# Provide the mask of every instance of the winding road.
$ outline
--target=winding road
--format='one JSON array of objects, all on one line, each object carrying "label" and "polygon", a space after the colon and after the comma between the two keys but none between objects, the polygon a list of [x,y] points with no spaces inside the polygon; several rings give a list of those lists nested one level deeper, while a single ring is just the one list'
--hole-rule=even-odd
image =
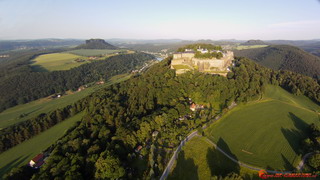
[{"label": "winding road", "polygon": [[[175,161],[178,157],[179,152],[181,151],[186,142],[196,136],[200,136],[197,130],[191,132],[185,139],[181,141],[180,145],[175,150],[162,175],[159,180],[166,180],[173,166]],[[275,174],[276,173],[291,173],[291,171],[284,171],[286,172],[281,171],[267,170],[263,168],[253,166],[242,162],[235,159],[220,148],[213,142],[209,139],[206,137],[204,137],[208,143],[212,145],[212,146],[223,154],[231,160],[239,165],[239,166],[251,169],[252,170],[261,171],[259,170],[264,170],[269,173]],[[302,169],[308,157],[314,154],[314,151],[303,156],[302,160],[296,168],[299,172]],[[203,125],[202,129],[206,129],[209,125],[221,118],[221,115],[219,115],[211,123]],[[231,109],[237,105],[235,103],[228,107]]]}]

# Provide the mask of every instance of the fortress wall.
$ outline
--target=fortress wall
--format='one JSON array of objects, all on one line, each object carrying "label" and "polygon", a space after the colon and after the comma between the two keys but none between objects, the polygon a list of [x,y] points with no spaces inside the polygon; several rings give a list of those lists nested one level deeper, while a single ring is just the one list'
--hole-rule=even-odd
[{"label": "fortress wall", "polygon": [[182,58],[182,54],[178,53],[174,53],[176,54],[173,54],[173,59],[177,59]]},{"label": "fortress wall", "polygon": [[205,63],[209,63],[210,65],[210,67],[224,68],[225,64],[225,60],[223,59],[199,59],[193,58],[194,63],[196,64],[201,63],[199,64]]},{"label": "fortress wall", "polygon": [[171,61],[171,65],[175,65],[184,64],[185,60],[183,59],[174,59]]},{"label": "fortress wall", "polygon": [[183,53],[182,56],[184,58],[190,58],[190,59],[194,57],[194,53]]}]

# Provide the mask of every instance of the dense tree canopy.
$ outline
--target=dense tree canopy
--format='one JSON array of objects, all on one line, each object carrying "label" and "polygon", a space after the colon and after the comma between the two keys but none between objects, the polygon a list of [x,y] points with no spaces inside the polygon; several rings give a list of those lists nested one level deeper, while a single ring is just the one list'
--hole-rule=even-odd
[{"label": "dense tree canopy", "polygon": [[76,90],[79,86],[102,79],[105,80],[115,75],[129,72],[144,64],[146,62],[154,58],[153,56],[142,53],[136,53],[134,54],[130,54],[113,56],[105,60],[101,60],[79,66],[70,70],[64,71],[42,72],[33,72],[28,63],[35,55],[26,56],[25,58],[15,64],[13,63],[6,65],[0,67],[9,69],[0,73],[0,111],[13,106],[35,100],[39,98],[48,96],[55,93],[62,93],[68,90]]},{"label": "dense tree canopy", "polygon": [[[245,58],[238,58],[234,61],[235,65],[226,77],[196,72],[189,72],[176,76],[175,71],[170,68],[170,57],[153,66],[146,73],[134,77],[124,82],[103,89],[80,101],[84,102],[86,114],[80,123],[57,142],[49,148],[51,153],[44,166],[34,175],[32,179],[58,179],[75,178],[79,179],[108,178],[139,178],[143,179],[160,177],[174,149],[191,130],[200,127],[205,123],[212,122],[214,118],[228,111],[228,107],[234,102],[243,103],[260,98],[267,83],[277,84],[296,94],[305,94],[316,102],[320,102],[320,91],[319,84],[310,78],[286,71],[274,71],[263,67]],[[195,103],[205,107],[194,112],[190,110],[190,100]],[[152,136],[157,131],[158,135]]]}]

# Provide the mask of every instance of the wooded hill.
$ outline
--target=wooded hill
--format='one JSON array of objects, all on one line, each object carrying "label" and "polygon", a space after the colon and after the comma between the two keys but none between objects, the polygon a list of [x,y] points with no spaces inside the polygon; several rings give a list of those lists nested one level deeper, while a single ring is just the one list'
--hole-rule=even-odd
[{"label": "wooded hill", "polygon": [[[122,178],[126,179],[137,178],[143,179],[160,177],[170,157],[172,151],[191,130],[197,128],[228,111],[228,107],[234,100],[237,104],[258,99],[261,95],[266,84],[271,83],[282,87],[295,94],[304,94],[316,102],[320,103],[320,89],[319,84],[309,77],[286,71],[274,71],[263,67],[245,58],[237,58],[231,72],[225,77],[195,72],[190,72],[177,76],[174,70],[170,69],[170,63],[171,59],[167,59],[151,67],[146,73],[135,77],[123,83],[117,84],[96,92],[90,96],[76,103],[74,107],[85,104],[86,114],[81,122],[50,148],[51,153],[46,163],[32,179],[66,179],[70,178],[77,179],[113,179]],[[189,109],[189,99],[198,104],[203,104],[206,108],[202,111],[194,113]],[[19,169],[8,175],[11,177],[20,177],[29,170]],[[158,135],[153,135],[156,130]],[[187,118],[181,121],[181,117]]]},{"label": "wooded hill", "polygon": [[293,46],[283,45],[272,45],[267,47],[261,48],[250,49],[240,50],[234,50],[235,56],[240,56],[249,58],[264,66],[277,70],[287,70],[295,72],[309,76],[315,78],[319,80],[320,78],[320,58]]},{"label": "wooded hill", "polygon": [[110,44],[106,42],[102,39],[89,39],[91,40],[86,40],[85,44],[80,45],[75,48],[77,49],[118,49],[117,47]]},{"label": "wooded hill", "polygon": [[267,45],[269,44],[261,40],[248,40],[247,42],[243,43],[240,44],[243,45],[247,45],[245,46],[252,45]]},{"label": "wooded hill", "polygon": [[62,93],[68,90],[75,90],[80,86],[92,82],[100,80],[105,80],[115,75],[129,72],[142,65],[148,61],[154,59],[152,55],[141,53],[128,54],[124,55],[113,56],[104,60],[95,61],[66,71],[40,72],[33,72],[29,63],[31,59],[41,54],[47,53],[50,51],[45,51],[41,52],[32,52],[24,55],[14,60],[2,64],[0,69],[5,69],[0,72],[0,112],[7,108],[20,104],[26,103],[56,93]]}]

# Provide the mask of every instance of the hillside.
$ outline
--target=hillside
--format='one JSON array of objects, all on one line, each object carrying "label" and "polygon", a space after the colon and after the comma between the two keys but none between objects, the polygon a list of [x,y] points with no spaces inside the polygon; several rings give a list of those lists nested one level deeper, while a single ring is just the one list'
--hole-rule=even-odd
[{"label": "hillside", "polygon": [[243,45],[248,46],[251,45],[267,45],[269,44],[261,40],[248,40],[247,42],[243,43],[240,44]]},{"label": "hillside", "polygon": [[[143,74],[134,77],[125,82],[101,90],[77,103],[83,105],[87,109],[83,119],[77,127],[71,131],[61,140],[52,146],[53,150],[47,162],[35,177],[37,179],[62,177],[67,178],[75,177],[87,179],[102,178],[125,178],[135,177],[143,179],[150,177],[159,178],[170,157],[171,153],[180,142],[191,130],[199,127],[225,112],[230,104],[235,100],[238,104],[258,99],[261,95],[265,84],[272,81],[288,88],[288,90],[297,89],[300,93],[305,94],[319,102],[320,98],[318,93],[319,85],[307,77],[287,72],[281,73],[269,70],[244,58],[238,58],[235,62],[235,66],[227,78],[200,73],[186,73],[179,76],[175,76],[175,71],[170,69],[170,59],[165,60],[153,66]],[[198,104],[203,104],[205,108],[197,112],[191,112],[190,107],[189,97]],[[111,171],[107,174],[103,174],[104,171],[109,170],[112,165]],[[298,83],[300,79],[305,83]],[[65,168],[54,168],[63,166]]]},{"label": "hillside", "polygon": [[103,60],[96,61],[89,63],[64,71],[40,72],[33,72],[32,67],[28,64],[35,56],[35,54],[29,56],[24,59],[13,64],[7,64],[1,68],[10,67],[10,71],[2,75],[0,71],[0,111],[19,104],[23,104],[31,101],[57,93],[62,93],[68,90],[75,90],[82,85],[101,80],[106,80],[112,76],[130,72],[143,65],[154,58],[152,55],[141,53],[135,53],[133,54],[127,54],[112,56]]},{"label": "hillside", "polygon": [[[298,164],[304,154],[303,151],[304,147],[301,143],[308,135],[308,125],[312,123],[320,125],[319,120],[319,114],[320,106],[316,104],[309,99],[303,96],[295,96],[277,86],[267,85],[265,94],[261,100],[238,106],[232,110],[221,119],[208,128],[207,132],[208,136],[213,142],[217,143],[220,148],[230,151],[240,161],[252,165],[256,167],[265,168],[269,170],[293,170]],[[219,146],[219,141],[224,141],[225,145]]]},{"label": "hillside", "polygon": [[75,46],[81,44],[81,40],[69,39],[39,39],[37,40],[0,40],[0,52],[8,51],[13,50],[22,50],[38,48],[39,49],[45,49],[55,47],[60,47]]},{"label": "hillside", "polygon": [[235,56],[240,56],[249,58],[255,61],[264,66],[277,70],[287,70],[295,72],[319,79],[320,77],[320,58],[304,51],[296,47],[285,45],[273,45],[268,47],[252,49],[238,50],[234,50]]},{"label": "hillside", "polygon": [[88,39],[90,40],[86,40],[85,44],[80,45],[75,48],[76,49],[118,49],[118,48],[106,42],[102,39]]}]

